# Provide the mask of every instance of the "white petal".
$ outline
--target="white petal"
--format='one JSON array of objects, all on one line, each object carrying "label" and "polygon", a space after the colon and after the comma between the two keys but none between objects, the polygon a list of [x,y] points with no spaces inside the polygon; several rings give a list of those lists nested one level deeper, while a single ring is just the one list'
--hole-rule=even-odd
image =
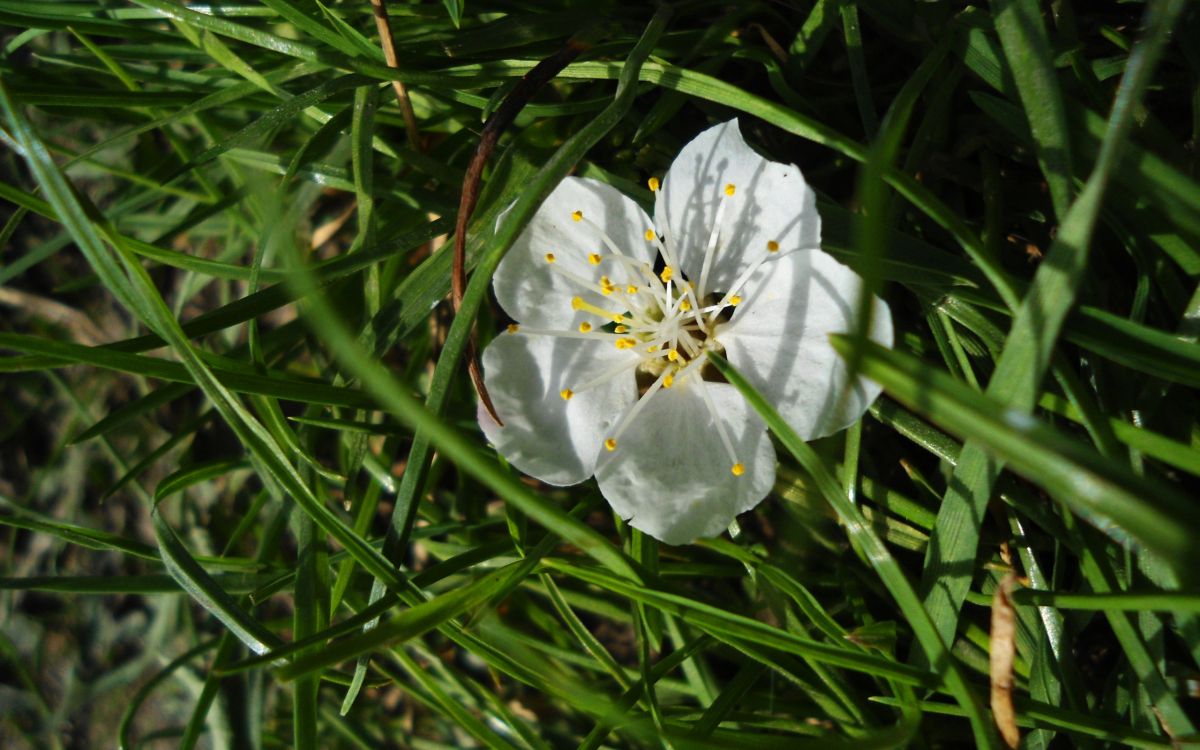
[{"label": "white petal", "polygon": [[[858,420],[880,393],[881,387],[861,377],[848,384],[845,364],[829,343],[828,334],[852,332],[862,281],[858,275],[819,249],[792,253],[764,263],[747,284],[743,302],[729,322],[716,333],[732,364],[771,402],[804,441],[838,432]],[[892,319],[886,303],[875,297],[869,338],[889,348],[893,343]]]},{"label": "white petal", "polygon": [[[655,215],[660,230],[667,231],[682,271],[695,283],[699,283],[705,253],[721,201],[727,202],[721,215],[718,239],[704,292],[725,292],[741,272],[768,252],[768,243],[776,243],[779,253],[820,247],[820,218],[816,210],[815,195],[796,166],[765,160],[744,142],[736,119],[705,130],[684,147],[671,166],[656,197]],[[725,187],[733,184],[734,195],[725,197]]]},{"label": "white petal", "polygon": [[699,537],[720,535],[737,515],[755,507],[771,489],[775,475],[775,454],[762,421],[730,384],[706,384],[745,473],[734,477],[730,459],[696,382],[689,380],[672,388],[659,390],[620,436],[616,450],[602,456],[596,474],[600,489],[615,511],[634,527],[668,544],[685,544]]},{"label": "white petal", "polygon": [[498,425],[480,404],[477,417],[488,439],[506,459],[523,472],[552,485],[577,484],[592,475],[605,438],[622,411],[637,398],[634,368],[606,383],[573,395],[568,401],[559,394],[564,389],[576,387],[623,362],[637,361],[637,356],[597,341],[502,333],[483,352],[484,381],[504,426]]},{"label": "white petal", "polygon": [[[610,258],[596,266],[587,261],[590,254],[610,254],[601,235],[606,235],[623,255],[653,264],[657,252],[652,242],[647,241],[644,233],[654,225],[637,204],[612,187],[591,179],[567,177],[549,195],[499,265],[492,281],[498,301],[507,313],[522,324],[543,327],[571,327],[592,317],[572,309],[571,300],[578,295],[596,306],[608,301],[598,291],[600,278],[605,275],[621,287],[634,279],[629,268]],[[553,266],[591,281],[591,291],[555,272]],[[572,214],[581,211],[584,220],[574,221]],[[547,262],[547,253],[554,255],[554,264]]]}]

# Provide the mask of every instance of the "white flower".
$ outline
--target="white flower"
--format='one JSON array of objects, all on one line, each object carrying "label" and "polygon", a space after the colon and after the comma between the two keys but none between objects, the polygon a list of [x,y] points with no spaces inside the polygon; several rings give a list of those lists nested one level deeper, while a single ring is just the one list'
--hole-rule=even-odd
[{"label": "white flower", "polygon": [[[734,387],[717,379],[704,352],[721,351],[807,441],[839,431],[859,419],[881,389],[864,379],[849,384],[845,367],[828,342],[828,333],[851,331],[862,279],[820,249],[820,222],[813,193],[796,167],[766,160],[745,145],[735,120],[705,130],[682,150],[662,181],[649,180],[655,195],[655,222],[618,190],[591,179],[567,178],[552,192],[496,270],[493,286],[499,303],[516,322],[483,352],[485,382],[503,426],[479,408],[479,423],[500,454],[524,472],[552,485],[576,485],[594,474],[604,497],[628,523],[670,545],[722,532],[735,516],[756,506],[773,487],[776,457],[762,421]],[[890,347],[892,324],[886,304],[876,298],[870,336]]]}]

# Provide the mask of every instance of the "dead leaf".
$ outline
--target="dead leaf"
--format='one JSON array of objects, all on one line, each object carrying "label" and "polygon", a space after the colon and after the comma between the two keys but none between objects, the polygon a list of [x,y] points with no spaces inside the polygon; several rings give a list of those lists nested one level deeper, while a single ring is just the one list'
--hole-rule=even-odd
[{"label": "dead leaf", "polygon": [[1015,612],[1011,600],[1011,591],[1017,577],[1010,572],[1001,581],[993,597],[990,640],[989,646],[990,662],[991,706],[995,722],[1006,744],[1015,750],[1020,744],[1020,732],[1016,722],[1016,715],[1013,703],[1013,668],[1015,656]]},{"label": "dead leaf", "polygon": [[312,236],[310,245],[313,250],[316,250],[333,238],[354,213],[357,207],[356,201],[352,201],[343,212],[332,220],[322,225],[315,229]]}]

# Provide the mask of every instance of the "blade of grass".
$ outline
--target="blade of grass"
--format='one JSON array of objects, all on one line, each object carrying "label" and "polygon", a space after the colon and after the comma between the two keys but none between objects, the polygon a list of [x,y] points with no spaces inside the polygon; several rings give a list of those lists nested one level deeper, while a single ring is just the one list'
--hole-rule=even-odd
[{"label": "blade of grass", "polygon": [[857,104],[865,135],[868,141],[873,140],[879,127],[879,121],[871,95],[870,81],[868,77],[856,2],[852,0],[840,6],[840,12],[845,43],[849,59],[851,78]]},{"label": "blade of grass", "polygon": [[188,595],[222,623],[239,640],[255,653],[263,654],[282,644],[281,639],[242,609],[204,570],[181,543],[171,528],[156,507],[151,514],[156,537],[163,562],[168,572]]},{"label": "blade of grass", "polygon": [[1036,144],[1039,164],[1047,183],[1056,215],[1065,216],[1072,198],[1072,161],[1066,111],[1046,28],[1042,22],[1041,11],[1036,0],[991,0],[997,32]]}]

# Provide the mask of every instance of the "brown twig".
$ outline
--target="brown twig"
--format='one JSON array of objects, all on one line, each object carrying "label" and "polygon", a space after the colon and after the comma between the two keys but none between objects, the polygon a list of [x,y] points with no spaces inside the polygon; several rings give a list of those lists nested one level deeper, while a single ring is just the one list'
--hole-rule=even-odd
[{"label": "brown twig", "polygon": [[[382,49],[387,66],[398,70],[399,66],[385,0],[371,0],[373,13],[380,39]],[[405,125],[407,136],[411,146],[418,151],[422,151],[422,143],[415,115],[406,89],[402,81],[394,79],[392,83]]]},{"label": "brown twig", "polygon": [[[555,76],[583,51],[585,45],[573,39],[553,55],[541,61],[522,77],[485,122],[478,144],[465,173],[456,223],[452,275],[452,304],[456,315],[460,309],[466,282],[465,253],[467,225],[477,202],[484,168],[502,133],[538,90]],[[466,350],[469,374],[481,401],[491,416],[499,424],[503,424],[494,407],[483,380],[482,373],[476,354],[476,342],[473,331],[468,340]]]}]

